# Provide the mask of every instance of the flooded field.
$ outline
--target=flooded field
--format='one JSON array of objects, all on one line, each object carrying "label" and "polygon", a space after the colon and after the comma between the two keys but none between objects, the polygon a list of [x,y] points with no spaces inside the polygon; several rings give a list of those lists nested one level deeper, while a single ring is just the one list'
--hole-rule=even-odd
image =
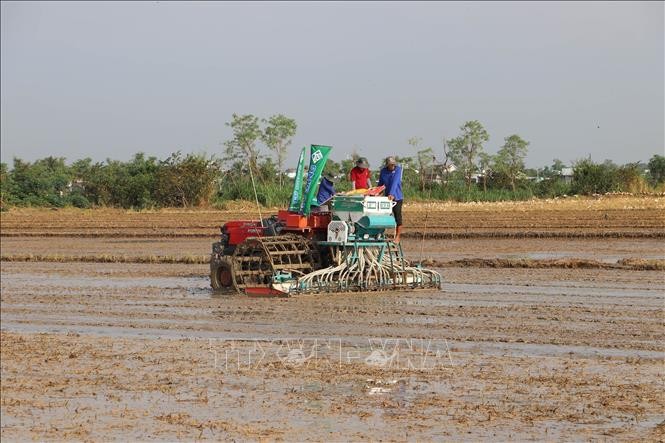
[{"label": "flooded field", "polygon": [[[599,439],[658,440],[665,438],[663,386],[665,347],[664,301],[665,274],[660,270],[448,267],[439,270],[445,279],[441,290],[264,299],[211,293],[205,264],[35,262],[1,262],[2,373],[1,414],[3,440],[172,440],[176,439],[293,440],[577,440]],[[2,218],[2,254],[178,256],[207,254],[217,230],[209,212],[192,215],[116,214],[112,218],[85,214],[86,228],[76,232],[75,213],[42,211],[31,218],[20,212]],[[665,210],[656,204],[643,209],[643,220],[623,229],[618,219],[635,213],[633,201],[628,209],[614,208],[608,227],[601,224],[609,207],[578,208],[578,216],[560,215],[557,226],[542,208],[530,215],[537,229],[564,232],[573,219],[587,220],[599,230],[570,226],[570,232],[585,232],[585,238],[514,238],[527,228],[496,230],[496,239],[470,235],[422,242],[417,225],[403,243],[407,256],[417,262],[422,256],[436,260],[469,258],[584,259],[609,262],[630,258],[665,260],[662,232]],[[481,232],[475,224],[482,209],[453,209],[458,232]],[[427,227],[426,234],[451,232],[445,210],[436,214],[440,228]],[[159,238],[138,228],[158,232],[182,225],[185,234]],[[614,233],[606,238],[592,233]],[[645,235],[619,235],[639,231]]]}]

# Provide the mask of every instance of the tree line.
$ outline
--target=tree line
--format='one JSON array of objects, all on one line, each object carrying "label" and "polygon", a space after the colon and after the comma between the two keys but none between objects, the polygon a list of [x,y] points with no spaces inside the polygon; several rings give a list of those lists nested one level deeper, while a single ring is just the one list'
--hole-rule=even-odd
[{"label": "tree line", "polygon": [[[77,160],[68,165],[64,157],[47,157],[30,163],[15,157],[11,170],[6,163],[0,164],[0,204],[3,209],[9,206],[88,207],[115,207],[139,209],[165,207],[222,207],[230,200],[254,200],[252,182],[263,205],[286,206],[290,195],[292,180],[285,175],[284,161],[297,129],[295,120],[280,114],[264,119],[250,114],[242,115],[234,114],[227,124],[233,135],[224,144],[223,157],[175,152],[163,160],[137,152],[129,161],[108,160],[94,163],[90,158]],[[484,148],[490,137],[481,123],[475,120],[463,123],[458,136],[443,140],[440,150],[423,146],[421,137],[412,137],[402,151],[414,154],[398,156],[397,160],[404,166],[403,187],[407,199],[434,199],[464,201],[516,200],[576,194],[586,195],[613,192],[662,192],[665,188],[665,156],[655,155],[646,164],[636,163],[617,165],[610,161],[596,163],[589,158],[578,161],[572,166],[572,176],[564,175],[564,163],[556,159],[550,165],[535,169],[525,167],[524,161],[528,153],[529,142],[516,133],[506,136],[496,155],[488,154]],[[355,154],[340,161],[329,160],[325,171],[339,178],[335,186],[339,192],[350,189],[347,175],[360,154]],[[372,169],[375,183],[381,165],[377,165]]]}]

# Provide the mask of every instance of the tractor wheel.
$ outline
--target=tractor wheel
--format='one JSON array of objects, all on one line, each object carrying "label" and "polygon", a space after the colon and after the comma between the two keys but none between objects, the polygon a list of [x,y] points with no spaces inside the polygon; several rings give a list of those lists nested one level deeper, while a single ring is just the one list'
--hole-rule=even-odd
[{"label": "tractor wheel", "polygon": [[226,290],[234,288],[233,279],[233,269],[230,262],[225,260],[219,260],[211,268],[210,281],[211,279],[211,285],[214,290]]}]

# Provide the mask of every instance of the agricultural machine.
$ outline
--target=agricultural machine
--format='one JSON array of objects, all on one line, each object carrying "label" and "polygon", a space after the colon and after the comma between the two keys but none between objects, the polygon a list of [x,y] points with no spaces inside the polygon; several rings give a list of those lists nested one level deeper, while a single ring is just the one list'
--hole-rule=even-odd
[{"label": "agricultural machine", "polygon": [[392,211],[394,203],[387,197],[376,195],[383,189],[373,189],[360,194],[338,194],[322,192],[324,184],[331,185],[324,177],[317,196],[315,193],[331,148],[313,144],[310,149],[310,162],[304,194],[302,190],[305,153],[305,147],[301,152],[289,208],[267,218],[256,221],[246,220],[230,221],[221,226],[221,241],[213,243],[210,265],[211,286],[216,290],[229,290],[248,294],[282,296],[307,293],[324,293],[405,289],[441,288],[441,276],[437,272],[409,264],[404,258],[401,245],[393,242],[386,235],[386,231],[396,227]]}]

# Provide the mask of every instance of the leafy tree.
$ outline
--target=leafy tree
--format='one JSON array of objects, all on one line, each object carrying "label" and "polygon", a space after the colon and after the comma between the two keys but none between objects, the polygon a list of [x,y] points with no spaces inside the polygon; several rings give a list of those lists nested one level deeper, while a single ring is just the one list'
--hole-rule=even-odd
[{"label": "leafy tree", "polygon": [[153,197],[155,186],[156,173],[159,166],[157,158],[153,156],[146,158],[144,153],[140,153],[134,154],[134,158],[128,163],[124,164],[120,162],[115,163],[117,174],[114,178],[114,183],[112,188],[115,195],[113,199],[116,203],[125,208],[134,208],[139,209],[153,206],[156,203]]},{"label": "leafy tree", "polygon": [[252,114],[240,115],[233,113],[231,122],[225,124],[233,129],[233,138],[225,142],[226,150],[227,160],[240,158],[249,164],[250,170],[254,175],[258,175],[258,156],[259,152],[255,142],[263,135],[259,125],[259,119]]},{"label": "leafy tree", "polygon": [[[105,163],[98,162],[93,164],[90,159],[85,159],[74,162],[70,168],[73,178],[80,181],[77,192],[92,204],[100,206],[114,206],[139,209],[153,206],[157,203],[155,199],[156,177],[159,166],[157,158],[153,156],[146,158],[144,153],[138,153],[128,162],[107,159]],[[79,202],[83,201],[77,198]]]},{"label": "leafy tree", "polygon": [[[72,166],[73,174],[75,178],[81,180],[83,189],[83,194],[93,205],[102,206],[111,206],[118,205],[116,192],[116,186],[115,178],[118,176],[120,168],[120,162],[113,162],[107,158],[106,164],[101,162],[93,163],[85,160],[75,162]],[[111,167],[112,163],[117,166],[115,168]]]},{"label": "leafy tree", "polygon": [[489,140],[489,135],[480,122],[476,120],[466,122],[466,123],[460,127],[461,135],[448,141],[450,148],[450,156],[454,163],[463,175],[465,179],[468,191],[470,190],[472,177],[477,170],[476,159],[483,150],[483,144]]},{"label": "leafy tree", "polygon": [[517,133],[505,138],[505,142],[498,152],[496,158],[496,169],[504,173],[509,177],[512,190],[515,191],[516,187],[515,183],[517,177],[524,169],[524,159],[527,154],[529,142],[525,141]]},{"label": "leafy tree", "polygon": [[491,170],[495,162],[495,157],[485,152],[479,152],[479,166],[482,173],[483,187],[483,191],[487,193],[487,183],[490,177],[492,172]]},{"label": "leafy tree", "polygon": [[83,158],[75,161],[69,168],[71,174],[74,179],[83,180],[84,178],[88,178],[91,173],[93,167],[92,158]]},{"label": "leafy tree", "polygon": [[11,204],[15,202],[15,199],[13,193],[13,183],[12,176],[8,169],[8,165],[3,162],[0,165],[0,209],[4,208],[6,204]]},{"label": "leafy tree", "polygon": [[89,208],[97,195],[97,191],[94,186],[93,175],[94,177],[92,159],[88,158],[84,158],[73,162],[69,169],[72,179],[72,188],[69,197],[69,202],[74,206],[82,208]]},{"label": "leafy tree", "polygon": [[296,121],[281,114],[277,114],[270,117],[267,121],[263,119],[268,125],[262,133],[261,138],[268,147],[275,152],[277,160],[277,166],[279,173],[279,178],[280,186],[282,185],[284,160],[287,152],[287,148],[292,142],[291,138],[295,135],[297,127]]},{"label": "leafy tree", "polygon": [[67,190],[71,176],[63,158],[46,157],[31,164],[14,157],[14,164],[12,175],[13,192],[17,199],[25,204],[36,205],[64,206],[66,202],[64,195]]},{"label": "leafy tree", "polygon": [[336,177],[342,177],[346,175],[341,163],[339,163],[331,159],[328,159],[323,172],[325,174],[331,174]]},{"label": "leafy tree", "polygon": [[649,160],[648,165],[650,180],[653,186],[657,186],[665,182],[665,156],[658,155],[656,154]]}]

